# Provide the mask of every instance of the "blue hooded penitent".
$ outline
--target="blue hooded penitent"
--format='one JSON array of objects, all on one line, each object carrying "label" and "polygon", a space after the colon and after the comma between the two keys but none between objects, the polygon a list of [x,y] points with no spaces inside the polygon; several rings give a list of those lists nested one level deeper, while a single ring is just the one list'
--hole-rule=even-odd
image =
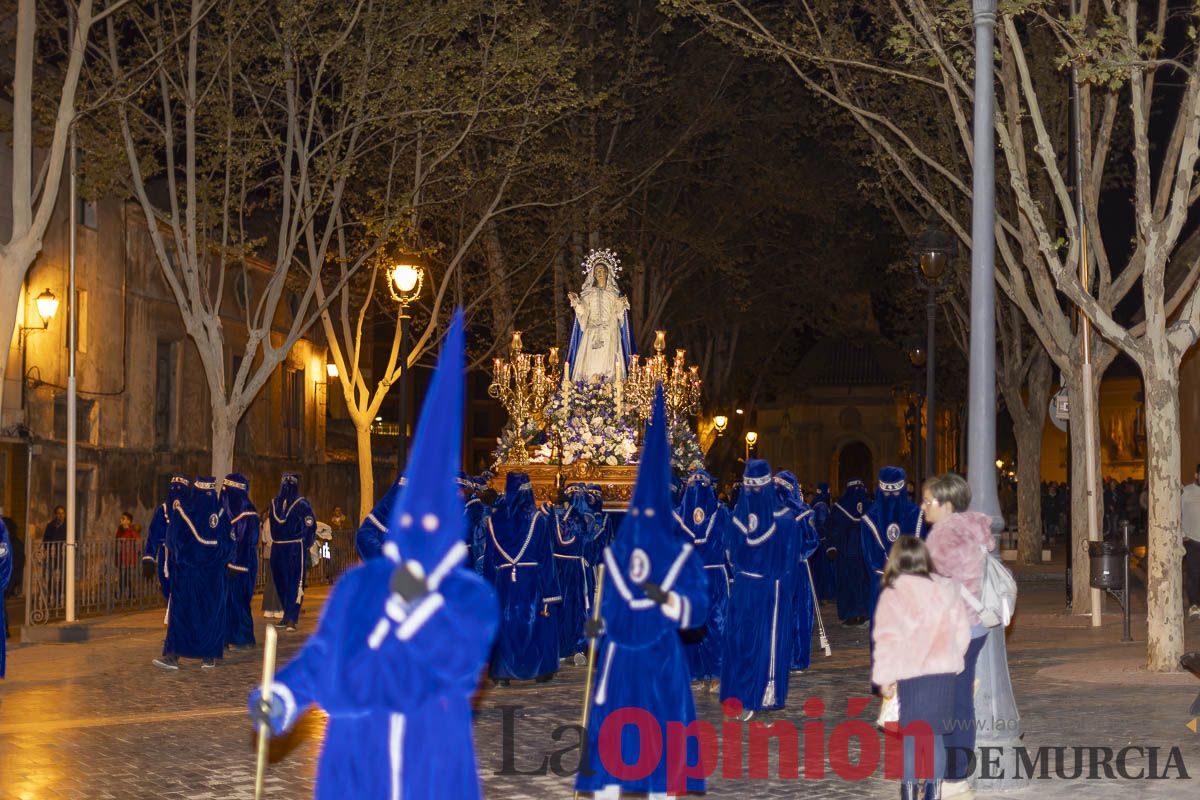
[{"label": "blue hooded penitent", "polygon": [[406,484],[406,478],[401,473],[384,495],[361,522],[356,535],[355,546],[362,561],[382,555],[383,542],[391,512]]},{"label": "blue hooded penitent", "polygon": [[832,506],[828,482],[817,483],[817,492],[813,499],[812,507],[813,513],[812,520],[820,542],[816,552],[809,558],[809,562],[818,596],[821,602],[836,600],[836,567],[834,561],[837,552],[829,553],[832,544],[828,538],[827,528]]},{"label": "blue hooded penitent", "polygon": [[228,566],[229,572],[226,583],[227,599],[227,623],[226,640],[228,644],[240,647],[255,644],[254,625],[250,604],[254,593],[258,570],[257,548],[261,522],[256,508],[250,499],[248,478],[239,473],[230,473],[222,482],[221,500],[236,544],[233,557]]},{"label": "blue hooded penitent", "polygon": [[[13,559],[12,545],[7,529],[0,519],[0,600],[2,600],[12,575]],[[6,668],[5,637],[0,636],[0,678],[4,677]],[[5,609],[5,604],[0,601],[0,631],[6,630]]]},{"label": "blue hooded penitent", "polygon": [[600,532],[601,520],[597,520],[591,511],[589,490],[586,484],[574,483],[565,488],[565,507],[554,507],[554,559],[562,602],[556,610],[558,630],[559,656],[565,658],[582,653],[586,647],[583,629],[586,619],[590,614],[592,596],[594,592],[594,571],[592,565],[594,543]]},{"label": "blue hooded penitent", "polygon": [[269,522],[272,545],[270,557],[271,574],[283,608],[282,625],[294,626],[298,621],[303,595],[304,579],[309,551],[315,539],[315,515],[308,501],[299,495],[299,476],[294,473],[284,473],[279,493],[271,504]]},{"label": "blue hooded penitent", "polygon": [[[652,716],[658,722],[660,741],[667,741],[667,726],[688,725],[696,718],[688,670],[679,631],[688,629],[707,617],[707,583],[702,562],[681,534],[670,501],[671,472],[663,395],[659,385],[646,431],[637,479],[629,509],[612,544],[604,551],[605,585],[602,603],[604,635],[599,644],[592,712],[588,727],[586,768],[581,768],[575,783],[578,791],[596,792],[615,785],[623,792],[704,792],[704,779],[683,777],[684,759],[668,759],[663,752],[648,776],[622,779],[609,772],[599,754],[619,746],[624,764],[643,763],[637,725],[609,726],[604,735],[620,735],[620,742],[601,742],[601,732],[609,715],[635,708]],[[699,757],[697,739],[687,738],[686,764],[697,765]]]},{"label": "blue hooded penitent", "polygon": [[837,610],[839,619],[844,622],[866,621],[870,613],[869,597],[870,593],[868,572],[863,554],[860,530],[862,519],[866,511],[867,495],[863,481],[856,478],[848,482],[843,493],[833,505],[827,524],[826,538],[828,545],[836,554],[834,565],[836,570]]},{"label": "blue hooded penitent", "polygon": [[486,538],[482,575],[496,589],[501,611],[501,622],[491,660],[490,675],[495,680],[530,679],[558,672],[558,627],[551,610],[561,599],[553,555],[553,525],[549,514],[537,508],[529,476],[518,471],[507,474],[505,493],[487,519],[488,533]]},{"label": "blue hooded penitent", "polygon": [[901,467],[885,466],[880,470],[878,488],[875,500],[863,517],[860,532],[862,550],[868,573],[870,616],[873,622],[875,609],[880,594],[882,573],[893,542],[901,535],[922,535],[922,515],[919,507],[908,498],[906,487],[906,473]]},{"label": "blue hooded penitent", "polygon": [[795,508],[782,499],[766,461],[752,458],[747,464],[742,489],[733,513],[731,560],[735,573],[730,605],[730,618],[722,666],[721,700],[736,698],[747,711],[781,708],[786,701],[794,637],[794,582],[799,560],[800,537]]},{"label": "blue hooded penitent", "polygon": [[819,541],[811,510],[804,500],[801,486],[795,475],[789,471],[781,471],[775,475],[775,483],[781,499],[790,511],[795,512],[798,562],[794,571],[792,585],[794,632],[791,666],[792,671],[804,671],[810,667],[812,633],[815,617],[815,599],[812,582],[813,578],[807,561],[818,549]]},{"label": "blue hooded penitent", "polygon": [[204,659],[219,658],[223,656],[227,620],[225,581],[226,567],[234,553],[235,546],[228,519],[221,504],[214,477],[197,478],[186,501],[177,500],[173,502],[166,546],[170,552],[171,594],[168,609],[168,626],[162,654]]},{"label": "blue hooded penitent", "polygon": [[183,475],[176,474],[171,477],[168,488],[167,500],[156,509],[149,526],[142,559],[144,563],[154,563],[160,583],[160,588],[165,599],[169,598],[170,591],[169,566],[169,553],[166,548],[167,534],[171,517],[171,509],[175,500],[186,501],[190,492],[191,481]]},{"label": "blue hooded penitent", "polygon": [[702,625],[702,636],[690,635],[685,649],[692,680],[718,680],[721,673],[721,663],[728,612],[730,569],[728,565],[729,537],[730,533],[729,510],[718,501],[712,477],[707,471],[698,470],[689,475],[677,515],[704,567],[708,585],[708,614]]},{"label": "blue hooded penitent", "polygon": [[[406,472],[410,480],[389,518],[384,557],[374,558],[345,573],[333,589],[316,631],[293,661],[278,673],[273,690],[271,725],[277,733],[291,727],[302,709],[315,702],[330,715],[317,771],[316,800],[345,800],[349,798],[479,798],[480,790],[472,740],[470,700],[496,628],[497,611],[494,593],[464,563],[464,518],[454,475],[461,457],[464,392],[463,320],[459,311],[448,332],[437,371],[426,396]],[[401,571],[424,577],[424,591],[407,599],[390,590],[393,573]],[[251,709],[257,707],[258,691],[250,696]]]}]

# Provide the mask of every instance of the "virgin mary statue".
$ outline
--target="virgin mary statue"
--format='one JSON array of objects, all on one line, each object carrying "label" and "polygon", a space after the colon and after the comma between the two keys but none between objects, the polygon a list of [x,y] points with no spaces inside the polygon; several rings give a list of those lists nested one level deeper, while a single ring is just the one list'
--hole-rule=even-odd
[{"label": "virgin mary statue", "polygon": [[611,250],[593,250],[583,264],[584,280],[580,294],[570,293],[569,298],[575,314],[569,350],[570,378],[574,381],[586,381],[597,375],[609,380],[625,380],[630,357],[633,351],[628,315],[629,301],[616,289],[616,279],[620,271],[620,261]]}]

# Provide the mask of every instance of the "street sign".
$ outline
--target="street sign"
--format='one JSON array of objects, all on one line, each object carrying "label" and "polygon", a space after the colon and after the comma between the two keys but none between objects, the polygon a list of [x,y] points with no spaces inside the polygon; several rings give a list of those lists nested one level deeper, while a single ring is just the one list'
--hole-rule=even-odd
[{"label": "street sign", "polygon": [[1048,409],[1048,413],[1051,423],[1062,432],[1066,432],[1068,427],[1068,416],[1067,412],[1068,408],[1067,399],[1065,389],[1051,398]]},{"label": "street sign", "polygon": [[1057,393],[1054,398],[1055,415],[1058,420],[1065,421],[1069,421],[1069,396],[1067,390],[1064,388]]}]

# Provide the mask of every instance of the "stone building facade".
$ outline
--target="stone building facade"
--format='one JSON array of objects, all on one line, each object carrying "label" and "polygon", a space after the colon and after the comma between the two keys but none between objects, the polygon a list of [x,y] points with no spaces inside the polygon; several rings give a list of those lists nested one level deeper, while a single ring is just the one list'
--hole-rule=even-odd
[{"label": "stone building facade", "polygon": [[[112,535],[122,511],[129,510],[144,527],[172,472],[201,476],[210,473],[211,414],[207,386],[196,347],[186,333],[151,246],[141,207],[114,199],[79,203],[76,230],[78,439],[77,524],[80,539]],[[69,219],[65,186],[38,259],[28,272],[17,328],[11,339],[0,420],[0,505],[21,531],[35,531],[35,541],[57,505],[65,505],[68,349],[68,285]],[[335,503],[357,520],[357,477],[353,451],[326,449],[327,430],[346,426],[342,391],[326,375],[326,349],[317,325],[295,346],[249,408],[237,431],[234,468],[250,477],[253,500],[263,509],[277,490],[282,471],[294,470],[302,473],[302,492],[311,500],[319,518],[328,518]],[[237,281],[225,291],[222,323],[231,349],[226,354],[227,375],[236,370],[245,334],[245,304],[257,294]],[[59,300],[59,310],[43,331],[35,297],[47,290]],[[276,325],[276,343],[282,343],[295,300],[285,296]]]}]

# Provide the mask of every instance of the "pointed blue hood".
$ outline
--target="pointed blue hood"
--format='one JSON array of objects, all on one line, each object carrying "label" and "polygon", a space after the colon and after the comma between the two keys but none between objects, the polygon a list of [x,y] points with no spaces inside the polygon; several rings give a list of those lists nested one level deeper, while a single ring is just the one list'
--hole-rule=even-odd
[{"label": "pointed blue hood", "polygon": [[272,502],[272,509],[278,519],[283,519],[293,504],[300,496],[299,485],[300,477],[298,473],[289,472],[283,474],[279,492]]},{"label": "pointed blue hood", "polygon": [[465,372],[465,344],[463,315],[460,309],[454,315],[442,348],[440,359],[424,401],[405,472],[408,481],[391,511],[382,553],[394,562],[418,563],[432,590],[465,558],[467,551],[463,541],[466,522],[457,480],[462,454]]},{"label": "pointed blue hood", "polygon": [[664,399],[661,384],[657,389],[651,418],[646,429],[636,484],[628,510],[610,550],[616,568],[620,570],[627,590],[649,581],[669,590],[691,546],[684,543],[671,505],[671,483],[672,477]]}]

